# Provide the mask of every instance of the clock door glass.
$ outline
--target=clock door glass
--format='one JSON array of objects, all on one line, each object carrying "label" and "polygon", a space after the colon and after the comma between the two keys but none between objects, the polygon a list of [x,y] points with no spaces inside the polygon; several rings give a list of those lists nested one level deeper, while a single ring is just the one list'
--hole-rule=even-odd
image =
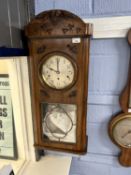
[{"label": "clock door glass", "polygon": [[63,56],[58,55],[54,55],[54,56],[49,57],[44,63],[42,66],[42,78],[47,85],[53,88],[58,89],[63,89],[69,86],[73,83],[74,79],[74,75],[75,73],[73,65],[71,61],[65,57]]},{"label": "clock door glass", "polygon": [[61,142],[65,142],[74,143],[76,142],[76,105],[58,104],[47,104],[43,103],[42,106],[42,119],[43,137],[44,139],[49,140]]},{"label": "clock door glass", "polygon": [[120,145],[129,148],[127,147],[131,147],[131,116],[130,114],[130,118],[128,114],[128,117],[118,121],[114,126],[113,131],[113,136],[116,142]]}]

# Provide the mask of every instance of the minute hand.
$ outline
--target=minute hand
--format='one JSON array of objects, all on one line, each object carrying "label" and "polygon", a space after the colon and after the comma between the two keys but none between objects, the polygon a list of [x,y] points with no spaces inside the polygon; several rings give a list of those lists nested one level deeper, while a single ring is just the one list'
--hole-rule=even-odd
[{"label": "minute hand", "polygon": [[60,72],[59,67],[59,61],[60,61],[57,57],[57,72],[61,73]]}]

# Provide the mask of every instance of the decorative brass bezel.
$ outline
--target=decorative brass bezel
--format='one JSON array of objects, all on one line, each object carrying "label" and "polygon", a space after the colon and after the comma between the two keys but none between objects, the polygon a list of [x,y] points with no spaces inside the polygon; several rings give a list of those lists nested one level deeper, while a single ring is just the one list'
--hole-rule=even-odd
[{"label": "decorative brass bezel", "polygon": [[111,120],[109,127],[109,135],[112,141],[117,145],[119,146],[117,147],[124,148],[131,149],[131,148],[120,143],[114,138],[113,131],[116,125],[122,120],[129,118],[131,118],[131,113],[125,113],[118,115],[118,116]]},{"label": "decorative brass bezel", "polygon": [[[38,76],[42,86],[45,86],[53,90],[61,91],[66,90],[73,87],[76,82],[78,74],[78,70],[75,60],[70,56],[62,52],[56,51],[57,52],[53,52],[48,54],[43,57],[42,58],[39,64],[39,74]],[[73,80],[70,84],[65,87],[60,89],[52,87],[46,82],[42,76],[42,68],[44,64],[50,57],[51,57],[56,55],[66,57],[64,58],[69,60],[68,61],[72,64],[74,71],[74,75]]]}]

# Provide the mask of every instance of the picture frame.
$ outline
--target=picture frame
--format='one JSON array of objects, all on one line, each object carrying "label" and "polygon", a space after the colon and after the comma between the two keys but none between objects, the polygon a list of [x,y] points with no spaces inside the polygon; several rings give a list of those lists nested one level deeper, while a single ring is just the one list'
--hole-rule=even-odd
[{"label": "picture frame", "polygon": [[7,159],[16,160],[18,156],[17,153],[16,135],[15,134],[15,127],[13,113],[12,103],[11,96],[11,91],[9,81],[9,75],[7,74],[0,74],[0,158],[3,159]]}]

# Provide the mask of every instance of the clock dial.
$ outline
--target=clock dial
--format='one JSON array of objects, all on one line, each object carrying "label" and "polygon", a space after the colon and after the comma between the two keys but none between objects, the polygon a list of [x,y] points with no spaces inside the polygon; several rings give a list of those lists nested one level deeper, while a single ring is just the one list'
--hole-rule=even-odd
[{"label": "clock dial", "polygon": [[72,62],[64,56],[58,55],[53,55],[46,60],[42,66],[42,77],[45,83],[49,86],[56,89],[63,89],[67,87],[72,84],[74,80],[74,76],[75,72]]},{"label": "clock dial", "polygon": [[128,147],[127,148],[131,147],[131,115],[128,115],[128,116],[120,120],[114,125],[113,130],[113,136],[115,141],[120,145],[124,147]]}]

